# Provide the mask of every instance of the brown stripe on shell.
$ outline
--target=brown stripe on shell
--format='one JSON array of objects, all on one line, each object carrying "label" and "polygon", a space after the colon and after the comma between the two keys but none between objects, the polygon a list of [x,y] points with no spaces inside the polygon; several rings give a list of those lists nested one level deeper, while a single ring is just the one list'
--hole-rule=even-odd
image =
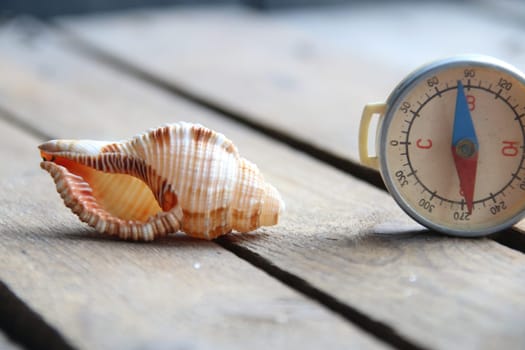
[{"label": "brown stripe on shell", "polygon": [[231,143],[227,144],[225,148],[226,152],[234,154],[237,153],[237,150],[233,143],[229,142]]},{"label": "brown stripe on shell", "polygon": [[[194,236],[205,237],[209,239],[212,239],[232,231],[232,227],[228,219],[229,212],[229,208],[221,207],[205,213],[193,213],[183,209],[183,220],[181,229],[188,234]],[[207,226],[206,223],[210,223]],[[204,225],[205,229],[202,229]]]},{"label": "brown stripe on shell", "polygon": [[243,222],[243,226],[241,227],[237,227],[237,229],[241,232],[247,232],[251,231],[255,229],[259,226],[258,221],[260,213],[258,212],[254,212],[250,215],[245,212],[241,210],[233,210],[232,213],[232,220],[235,221],[239,222]]},{"label": "brown stripe on shell", "polygon": [[111,143],[101,148],[101,153],[114,153],[118,152],[119,148],[118,149],[118,144],[114,143]]},{"label": "brown stripe on shell", "polygon": [[192,126],[191,130],[192,132],[193,141],[197,143],[201,142],[203,143],[207,143],[214,133],[211,130],[207,129],[197,126]]},{"label": "brown stripe on shell", "polygon": [[169,196],[169,198],[164,198],[167,193],[172,192],[171,187],[166,180],[159,176],[153,168],[145,163],[145,161],[129,156],[116,153],[110,153],[108,154],[101,154],[98,156],[82,156],[78,157],[72,156],[69,159],[97,170],[104,172],[131,175],[139,178],[145,182],[150,188],[164,211],[168,211],[179,203],[174,193]]}]

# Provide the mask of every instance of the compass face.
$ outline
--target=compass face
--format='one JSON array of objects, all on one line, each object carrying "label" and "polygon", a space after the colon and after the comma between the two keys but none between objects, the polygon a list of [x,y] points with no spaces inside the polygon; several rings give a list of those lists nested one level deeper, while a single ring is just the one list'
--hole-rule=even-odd
[{"label": "compass face", "polygon": [[525,81],[520,73],[502,63],[486,58],[472,57],[439,62],[415,72],[396,89],[387,102],[388,109],[380,129],[379,142],[382,175],[389,190],[404,210],[417,220],[427,226],[449,234],[473,236],[491,233],[511,225],[522,217],[525,210],[525,172],[524,155],[525,133]]}]

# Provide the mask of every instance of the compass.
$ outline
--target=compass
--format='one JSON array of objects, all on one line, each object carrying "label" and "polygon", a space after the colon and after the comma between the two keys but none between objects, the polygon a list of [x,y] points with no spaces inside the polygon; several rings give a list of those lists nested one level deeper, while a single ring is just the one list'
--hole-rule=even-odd
[{"label": "compass", "polygon": [[[460,236],[481,236],[505,229],[525,216],[525,75],[505,62],[490,57],[475,55],[465,55],[438,61],[419,68],[402,81],[393,91],[385,103],[368,104],[364,109],[361,121],[359,137],[360,159],[363,164],[379,170],[388,190],[404,211],[421,224],[443,233]],[[369,134],[371,121],[374,116],[380,116],[376,136]],[[370,155],[368,150],[369,140],[375,137],[376,154]]]}]

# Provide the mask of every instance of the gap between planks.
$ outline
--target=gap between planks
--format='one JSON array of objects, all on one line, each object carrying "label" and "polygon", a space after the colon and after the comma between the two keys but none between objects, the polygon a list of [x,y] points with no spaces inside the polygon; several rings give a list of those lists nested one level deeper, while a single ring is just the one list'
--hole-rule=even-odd
[{"label": "gap between planks", "polygon": [[[367,316],[356,309],[339,301],[335,298],[308,283],[303,279],[276,266],[266,259],[262,258],[258,254],[240,246],[234,243],[229,243],[225,240],[222,240],[217,243],[225,249],[233,253],[257,268],[262,270],[282,283],[334,312],[364,331],[376,338],[394,347],[412,349],[420,349],[423,348],[407,340],[396,332],[393,328],[382,322],[376,321]],[[10,111],[4,108],[0,107],[0,117],[11,124],[42,140],[51,139],[55,136],[51,135],[26,122],[21,118],[17,118],[16,113]],[[136,75],[125,72],[128,75],[134,76]]]},{"label": "gap between planks", "polygon": [[[70,349],[74,348],[63,335],[58,331],[53,326],[46,322],[46,314],[40,315],[29,307],[22,299],[23,295],[17,297],[4,283],[0,282],[0,300],[5,301],[0,306],[0,329],[4,330],[12,340],[28,348],[41,348],[44,344],[55,349]],[[7,120],[17,119],[16,114],[12,113],[5,119],[5,110],[0,110],[0,128],[4,124],[9,128],[8,132],[21,142],[20,138],[27,139],[31,136],[31,145],[36,144],[41,139],[21,128],[19,123],[15,126],[7,122],[1,122]],[[27,165],[28,154],[33,155],[33,152],[29,153],[27,146],[24,153],[19,156]],[[372,339],[375,343],[375,338],[369,336],[368,334],[362,333],[368,339]],[[30,249],[28,253],[23,251],[24,256],[27,254],[32,255]],[[17,131],[22,130],[21,135],[16,135]],[[292,290],[285,284],[283,288]],[[0,348],[2,348],[2,340],[0,336]],[[318,305],[315,299],[312,305]],[[33,337],[26,337],[30,332]],[[324,312],[328,313],[322,306],[318,308],[325,310]],[[345,322],[339,321],[343,327]],[[145,245],[151,247],[154,243]],[[20,177],[20,172],[15,175]],[[0,178],[3,174],[0,171]],[[247,265],[254,265],[249,262]],[[46,134],[40,132],[37,134]],[[207,244],[213,244],[208,241]],[[118,240],[114,241],[118,244]]]},{"label": "gap between planks", "polygon": [[[0,300],[3,300],[0,304],[0,327],[9,337],[13,341],[29,349],[34,349],[42,347],[45,343],[46,347],[59,350],[67,350],[74,349],[55,328],[46,323],[46,321],[21,300],[0,280]],[[31,334],[31,336],[26,335]]]},{"label": "gap between planks", "polygon": [[[263,122],[259,122],[256,118],[250,118],[224,105],[219,104],[197,93],[184,88],[168,78],[164,79],[160,76],[123,59],[97,46],[65,27],[53,21],[44,22],[51,27],[60,35],[66,38],[73,48],[93,59],[120,72],[134,77],[139,80],[182,98],[218,115],[243,125],[255,131],[287,145],[296,150],[372,185],[385,191],[386,188],[379,172],[373,169],[364,166],[350,159],[339,155],[329,150],[306,141],[300,137],[295,136]],[[510,229],[501,233],[488,236],[493,240],[512,249],[525,253],[525,234],[514,229]]]},{"label": "gap between planks", "polygon": [[[352,306],[345,303],[309,283],[302,278],[277,266],[267,259],[247,248],[223,238],[219,237],[215,243],[284,284],[315,302],[328,309],[375,338],[393,347],[400,349],[411,349],[416,350],[425,348],[408,340],[387,324],[373,319]],[[0,295],[4,296],[7,301],[4,306],[0,308],[0,327],[15,341],[30,348],[43,344],[53,344],[53,348],[60,349],[73,349],[69,343],[51,326],[14,294],[0,280]],[[10,124],[42,141],[57,138],[27,123],[21,118],[17,118],[16,114],[0,106],[0,118]],[[28,327],[38,330],[37,336],[27,340]],[[16,322],[9,322],[14,318]]]},{"label": "gap between planks", "polygon": [[254,118],[249,118],[231,108],[213,101],[197,93],[186,89],[172,81],[151,73],[104,50],[89,42],[70,30],[53,21],[45,21],[48,25],[54,28],[56,32],[68,39],[72,47],[96,61],[111,67],[122,73],[130,75],[146,83],[151,84],[163,90],[192,102],[202,108],[243,125],[255,131],[287,145],[320,161],[354,176],[381,189],[387,190],[378,171],[362,166],[358,163],[323,148],[310,143],[292,134],[258,121]]},{"label": "gap between planks", "polygon": [[340,301],[335,297],[317,288],[302,278],[292,273],[282,269],[265,258],[247,248],[226,239],[220,237],[215,241],[223,247],[254,266],[263,270],[271,276],[331,310],[368,333],[378,337],[386,343],[399,349],[409,349],[416,350],[425,348],[409,341],[397,333],[396,330],[384,323],[373,319],[352,306]]}]

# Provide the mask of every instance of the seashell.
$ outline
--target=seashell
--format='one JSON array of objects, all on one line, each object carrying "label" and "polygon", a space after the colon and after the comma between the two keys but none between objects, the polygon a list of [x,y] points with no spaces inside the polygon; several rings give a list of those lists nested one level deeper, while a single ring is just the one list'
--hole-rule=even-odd
[{"label": "seashell", "polygon": [[277,190],[265,181],[257,166],[241,157],[232,142],[223,135],[201,126],[182,122],[150,130],[127,141],[111,142],[84,140],[51,140],[39,146],[42,158],[41,167],[50,173],[65,204],[82,220],[100,232],[119,236],[120,238],[146,241],[180,230],[193,237],[212,239],[232,231],[247,232],[259,227],[277,224],[279,216],[284,209],[284,204]]}]

